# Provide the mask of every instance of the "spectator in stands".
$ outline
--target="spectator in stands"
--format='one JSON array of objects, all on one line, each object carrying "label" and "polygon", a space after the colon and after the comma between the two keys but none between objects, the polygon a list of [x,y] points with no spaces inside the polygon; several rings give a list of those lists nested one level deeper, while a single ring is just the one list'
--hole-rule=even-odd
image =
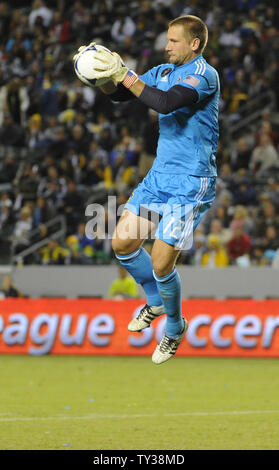
[{"label": "spectator in stands", "polygon": [[67,193],[66,192],[66,183],[65,178],[59,176],[59,172],[56,166],[52,165],[52,166],[47,167],[46,172],[47,170],[47,176],[42,178],[37,191],[38,196],[45,196],[45,194],[50,183],[54,183],[54,184],[59,186],[62,193],[63,194]]},{"label": "spectator in stands", "polygon": [[25,165],[23,172],[17,184],[18,194],[21,198],[35,201],[37,195],[37,191],[39,183],[38,167],[29,162],[28,161]]},{"label": "spectator in stands", "polygon": [[12,236],[15,252],[18,253],[28,247],[30,243],[29,235],[32,228],[32,214],[30,209],[26,204],[20,212],[19,220],[16,222],[13,234]]},{"label": "spectator in stands", "polygon": [[83,256],[79,242],[78,238],[73,235],[71,235],[66,238],[66,248],[68,252],[67,260],[67,264],[74,264],[72,265],[79,264],[83,264]]},{"label": "spectator in stands", "polygon": [[0,25],[2,34],[5,39],[8,35],[9,31],[9,27],[12,16],[12,14],[10,6],[8,3],[9,2],[3,1],[5,2],[1,2],[0,7]]},{"label": "spectator in stands", "polygon": [[232,232],[236,227],[241,227],[245,233],[252,234],[254,229],[254,224],[252,218],[249,216],[247,208],[241,205],[239,205],[234,208],[233,217],[230,223],[229,228]]},{"label": "spectator in stands", "polygon": [[195,231],[193,243],[194,242],[193,248],[193,252],[191,258],[191,263],[195,266],[201,266],[202,264],[202,256],[207,252],[206,237],[203,232],[202,234],[201,232],[196,233]]},{"label": "spectator in stands", "polygon": [[1,87],[0,92],[0,124],[2,124],[4,120],[4,113],[8,113],[12,118],[13,122],[20,126],[24,125],[26,116],[26,112],[29,106],[29,98],[25,88],[22,84],[21,78],[17,77],[13,77],[7,84]]},{"label": "spectator in stands", "polygon": [[63,198],[64,194],[61,189],[60,185],[56,182],[49,182],[42,192],[41,193],[42,196],[47,200],[53,214],[55,215],[59,207],[60,203]]},{"label": "spectator in stands", "polygon": [[275,148],[270,137],[266,134],[262,134],[259,141],[259,145],[254,148],[251,158],[249,166],[252,171],[262,174],[267,171],[274,169],[278,169],[279,165],[279,158],[278,153]]},{"label": "spectator in stands", "polygon": [[231,157],[232,164],[234,172],[242,168],[248,169],[251,156],[251,150],[245,137],[242,137],[237,140],[237,145],[236,149],[232,152]]},{"label": "spectator in stands", "polygon": [[257,192],[253,184],[251,184],[247,178],[241,178],[241,179],[235,186],[233,192],[233,201],[234,205],[240,205],[248,207],[251,206],[255,206],[258,204],[257,197]]},{"label": "spectator in stands", "polygon": [[100,158],[97,156],[92,158],[90,162],[86,164],[83,170],[83,174],[81,182],[86,185],[92,187],[99,184],[100,183],[104,183],[104,173],[105,169],[102,158]]},{"label": "spectator in stands", "polygon": [[110,17],[106,11],[105,10],[101,11],[102,4],[99,5],[100,10],[97,14],[93,15],[92,31],[94,35],[94,37],[100,38],[104,43],[105,44],[109,42],[111,42],[111,32]]},{"label": "spectator in stands", "polygon": [[247,93],[243,92],[238,86],[234,86],[232,89],[228,103],[228,107],[227,108],[229,112],[229,117],[230,121],[236,121],[239,119],[239,115],[240,107],[246,103],[248,98],[248,97]]},{"label": "spectator in stands", "polygon": [[60,126],[55,129],[54,139],[50,141],[49,150],[53,156],[57,161],[57,159],[59,160],[66,156],[66,151],[68,144],[67,132],[66,131],[63,126]]},{"label": "spectator in stands", "polygon": [[2,192],[0,196],[0,211],[3,207],[7,207],[11,208],[13,205],[12,199],[10,197],[8,193],[9,192]]},{"label": "spectator in stands", "polygon": [[242,13],[248,13],[251,9],[255,8],[258,3],[259,0],[237,0],[236,4],[237,8],[238,11]]},{"label": "spectator in stands", "polygon": [[277,232],[278,234],[279,228],[279,216],[276,212],[276,208],[274,204],[269,201],[265,201],[267,202],[264,202],[261,209],[260,209],[256,223],[256,232],[257,236],[262,237],[264,237],[267,229],[269,226],[273,226]]},{"label": "spectator in stands", "polygon": [[74,35],[78,38],[79,38],[80,32],[82,31],[86,24],[87,18],[89,12],[87,8],[84,6],[82,1],[77,0],[76,2],[75,0],[73,7],[70,8],[69,13],[70,21],[72,30]]},{"label": "spectator in stands", "polygon": [[272,125],[270,121],[264,119],[261,124],[260,130],[258,134],[257,132],[255,139],[258,146],[260,142],[260,137],[264,134],[270,137],[272,144],[277,150],[278,146],[278,134],[272,127]]},{"label": "spectator in stands", "polygon": [[266,250],[272,250],[276,251],[279,247],[279,234],[274,226],[270,225],[266,229],[265,235],[261,241],[261,246]]},{"label": "spectator in stands", "polygon": [[253,245],[250,251],[250,255],[251,265],[254,266],[265,266],[267,261],[264,257],[264,251],[263,247],[257,245]]},{"label": "spectator in stands", "polygon": [[0,297],[3,298],[7,298],[9,297],[14,298],[21,297],[22,295],[20,291],[17,287],[15,287],[12,277],[7,274],[3,276],[2,281],[0,292]]},{"label": "spectator in stands", "polygon": [[58,162],[58,173],[60,178],[62,178],[63,182],[66,182],[68,180],[75,180],[75,178],[76,176],[74,167],[71,161],[66,157],[63,158],[63,159]]},{"label": "spectator in stands", "polygon": [[15,147],[22,147],[25,142],[25,136],[24,129],[19,124],[15,123],[10,113],[4,113],[4,117],[2,125],[0,128],[0,139],[1,145]]},{"label": "spectator in stands", "polygon": [[86,231],[86,223],[82,222],[78,224],[77,231],[75,235],[76,239],[77,238],[80,249],[82,251],[84,264],[90,264],[92,263],[96,253],[95,254],[94,245],[94,240],[93,240],[87,236]]},{"label": "spectator in stands", "polygon": [[233,231],[233,236],[228,243],[227,248],[230,261],[231,265],[235,263],[238,257],[241,257],[245,255],[249,255],[251,247],[251,240],[250,236],[245,233],[242,227],[243,226],[236,226]]},{"label": "spectator in stands", "polygon": [[276,179],[272,177],[267,180],[267,188],[266,193],[270,201],[274,204],[277,209],[278,212],[279,208],[279,181],[276,181]]},{"label": "spectator in stands", "polygon": [[234,183],[234,177],[231,166],[229,163],[223,163],[220,168],[219,173],[219,184],[221,184],[223,189],[230,191]]},{"label": "spectator in stands", "polygon": [[89,161],[91,158],[97,158],[102,161],[103,164],[107,164],[108,158],[108,152],[104,149],[99,141],[92,140],[90,143],[89,151],[88,153],[88,157]]},{"label": "spectator in stands", "polygon": [[212,219],[210,226],[210,229],[208,237],[212,235],[214,235],[218,237],[222,246],[225,246],[232,236],[232,232],[230,229],[226,228],[223,227],[221,220],[216,218],[217,219]]},{"label": "spectator in stands", "polygon": [[105,179],[106,187],[114,187],[118,190],[126,189],[126,188],[131,186],[134,182],[134,171],[130,163],[129,156],[130,158],[130,153],[126,149],[120,141],[114,148],[110,155],[110,165],[105,167]]},{"label": "spectator in stands", "polygon": [[49,31],[50,41],[56,43],[66,43],[70,41],[71,39],[71,24],[69,20],[63,17],[62,13],[59,11],[55,11],[52,18],[52,22],[51,22]]},{"label": "spectator in stands", "polygon": [[220,35],[219,39],[219,43],[223,46],[228,47],[234,47],[232,46],[240,47],[242,44],[241,36],[239,31],[235,26],[233,21],[231,18],[227,18],[224,24],[224,28]]},{"label": "spectator in stands", "polygon": [[87,155],[89,148],[89,141],[88,137],[86,137],[84,129],[81,125],[77,124],[72,129],[69,141],[68,146],[75,151],[76,155],[81,155],[79,154]]},{"label": "spectator in stands", "polygon": [[9,52],[13,49],[19,57],[20,56],[22,59],[25,55],[25,51],[30,51],[31,47],[31,43],[29,38],[28,37],[28,32],[23,30],[21,27],[15,27],[12,31],[8,41],[6,45],[6,51]]},{"label": "spectator in stands", "polygon": [[131,277],[123,266],[119,266],[119,277],[112,282],[109,288],[108,297],[111,298],[118,299],[116,300],[127,298],[137,298],[139,294],[137,285],[135,280]]},{"label": "spectator in stands", "polygon": [[34,27],[38,19],[41,19],[42,21],[43,26],[47,28],[49,26],[50,26],[53,15],[53,13],[50,9],[46,7],[44,2],[41,0],[34,0],[32,7],[31,13],[29,15],[29,25],[31,29]]},{"label": "spectator in stands", "polygon": [[229,264],[229,260],[226,251],[222,245],[218,236],[216,235],[210,235],[208,238],[208,250],[202,255],[201,262],[203,267],[215,268],[218,267],[225,267]]},{"label": "spectator in stands", "polygon": [[0,174],[0,183],[13,183],[14,180],[16,176],[17,171],[17,167],[15,159],[13,153],[8,153],[5,158],[3,162]]},{"label": "spectator in stands", "polygon": [[59,244],[57,240],[53,239],[51,239],[48,243],[48,245],[43,247],[38,251],[39,261],[41,264],[46,265],[64,265],[66,261],[69,256],[69,250],[68,250],[60,245]]},{"label": "spectator in stands", "polygon": [[112,135],[112,130],[109,128],[105,128],[100,130],[99,135],[98,143],[99,143],[101,149],[103,149],[107,154],[112,151],[114,144],[114,139]]},{"label": "spectator in stands", "polygon": [[111,32],[112,39],[116,42],[118,46],[121,45],[129,46],[131,43],[131,39],[136,30],[135,24],[131,17],[127,15],[126,7],[122,6],[117,9],[117,15],[116,19],[112,25]]},{"label": "spectator in stands", "polygon": [[67,225],[67,229],[69,234],[74,233],[79,222],[84,212],[84,208],[83,207],[84,203],[82,197],[76,188],[76,184],[72,181],[69,181],[67,185],[67,191],[60,204],[60,212],[66,216]]},{"label": "spectator in stands", "polygon": [[34,229],[39,227],[41,224],[45,224],[49,219],[50,221],[52,214],[50,208],[49,208],[47,200],[43,197],[42,196],[37,198],[37,200],[34,208],[32,226]]},{"label": "spectator in stands", "polygon": [[14,221],[14,216],[12,208],[12,202],[9,198],[5,198],[6,193],[5,193],[1,195],[0,208],[0,231],[1,241],[3,241],[3,237],[8,236],[12,233],[13,229]]},{"label": "spectator in stands", "polygon": [[51,116],[47,119],[46,120],[46,128],[44,132],[44,134],[45,138],[46,138],[52,142],[55,141],[56,137],[56,132],[61,128],[61,124],[59,123],[58,118],[57,116]]},{"label": "spectator in stands", "polygon": [[258,97],[266,90],[266,86],[265,86],[263,77],[258,73],[253,71],[250,75],[249,80],[248,91],[248,95],[249,99],[253,99]]},{"label": "spectator in stands", "polygon": [[243,63],[244,67],[247,72],[252,72],[256,70],[261,70],[261,63],[263,63],[264,58],[261,49],[260,49],[255,41],[248,43],[245,51],[243,59]]},{"label": "spectator in stands", "polygon": [[47,140],[44,135],[42,128],[42,118],[40,114],[33,114],[29,119],[29,125],[28,146],[30,148],[47,147],[50,142],[49,139]]},{"label": "spectator in stands", "polygon": [[219,169],[224,163],[228,163],[229,161],[229,152],[222,140],[222,138],[220,138],[218,144],[218,146],[216,156],[217,168]]}]

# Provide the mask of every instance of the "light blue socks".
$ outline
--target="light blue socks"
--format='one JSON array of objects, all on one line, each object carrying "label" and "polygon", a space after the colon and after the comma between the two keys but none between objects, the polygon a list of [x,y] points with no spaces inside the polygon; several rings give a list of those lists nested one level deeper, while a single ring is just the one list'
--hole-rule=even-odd
[{"label": "light blue socks", "polygon": [[137,283],[142,285],[147,297],[147,304],[151,306],[159,306],[163,304],[161,297],[158,290],[157,283],[153,276],[153,268],[151,258],[144,248],[141,247],[140,249],[134,252],[127,255],[122,255],[114,254],[119,261],[135,279]]},{"label": "light blue socks", "polygon": [[151,258],[144,248],[141,247],[140,249],[127,255],[115,255],[119,261],[135,279],[138,284],[141,284],[147,297],[147,304],[151,306],[159,306],[164,304],[166,315],[167,313],[166,331],[166,335],[172,338],[178,337],[182,332],[184,325],[181,313],[181,279],[175,267],[168,275],[160,278],[154,273]]},{"label": "light blue socks", "polygon": [[154,271],[153,272],[154,277],[157,283],[157,286],[165,307],[165,311],[167,315],[166,330],[166,335],[169,337],[174,338],[179,336],[183,330],[184,324],[181,313],[181,282],[180,277],[175,267],[169,274],[161,278],[156,275]]}]

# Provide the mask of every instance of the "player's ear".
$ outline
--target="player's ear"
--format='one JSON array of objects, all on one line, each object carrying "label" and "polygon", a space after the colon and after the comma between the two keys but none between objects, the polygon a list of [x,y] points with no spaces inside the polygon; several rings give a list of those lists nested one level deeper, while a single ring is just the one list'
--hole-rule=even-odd
[{"label": "player's ear", "polygon": [[198,38],[194,38],[192,42],[192,50],[195,52],[197,52],[200,46],[200,39]]}]

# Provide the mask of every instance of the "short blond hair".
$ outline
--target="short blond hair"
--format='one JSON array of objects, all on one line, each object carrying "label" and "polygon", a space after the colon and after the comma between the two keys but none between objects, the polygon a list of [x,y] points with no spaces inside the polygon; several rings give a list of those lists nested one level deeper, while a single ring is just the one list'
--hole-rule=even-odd
[{"label": "short blond hair", "polygon": [[184,29],[185,33],[190,34],[191,39],[198,38],[200,41],[200,45],[197,52],[202,53],[207,45],[208,37],[208,29],[206,25],[199,17],[192,15],[185,15],[187,16],[182,16],[170,21],[169,26],[178,25],[182,25]]}]

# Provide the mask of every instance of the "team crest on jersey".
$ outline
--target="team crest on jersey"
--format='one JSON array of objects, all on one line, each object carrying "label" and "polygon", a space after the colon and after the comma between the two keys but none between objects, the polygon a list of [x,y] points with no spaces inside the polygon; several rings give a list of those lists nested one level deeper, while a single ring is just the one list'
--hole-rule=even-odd
[{"label": "team crest on jersey", "polygon": [[172,71],[172,69],[171,68],[168,68],[164,69],[161,73],[161,77],[164,77]]},{"label": "team crest on jersey", "polygon": [[176,83],[180,83],[181,81],[181,76],[179,76],[176,82]]},{"label": "team crest on jersey", "polygon": [[168,78],[167,75],[173,70],[170,68],[166,68],[168,69],[164,69],[161,73],[161,77],[163,77],[159,80],[165,82],[169,81],[168,80]]}]

